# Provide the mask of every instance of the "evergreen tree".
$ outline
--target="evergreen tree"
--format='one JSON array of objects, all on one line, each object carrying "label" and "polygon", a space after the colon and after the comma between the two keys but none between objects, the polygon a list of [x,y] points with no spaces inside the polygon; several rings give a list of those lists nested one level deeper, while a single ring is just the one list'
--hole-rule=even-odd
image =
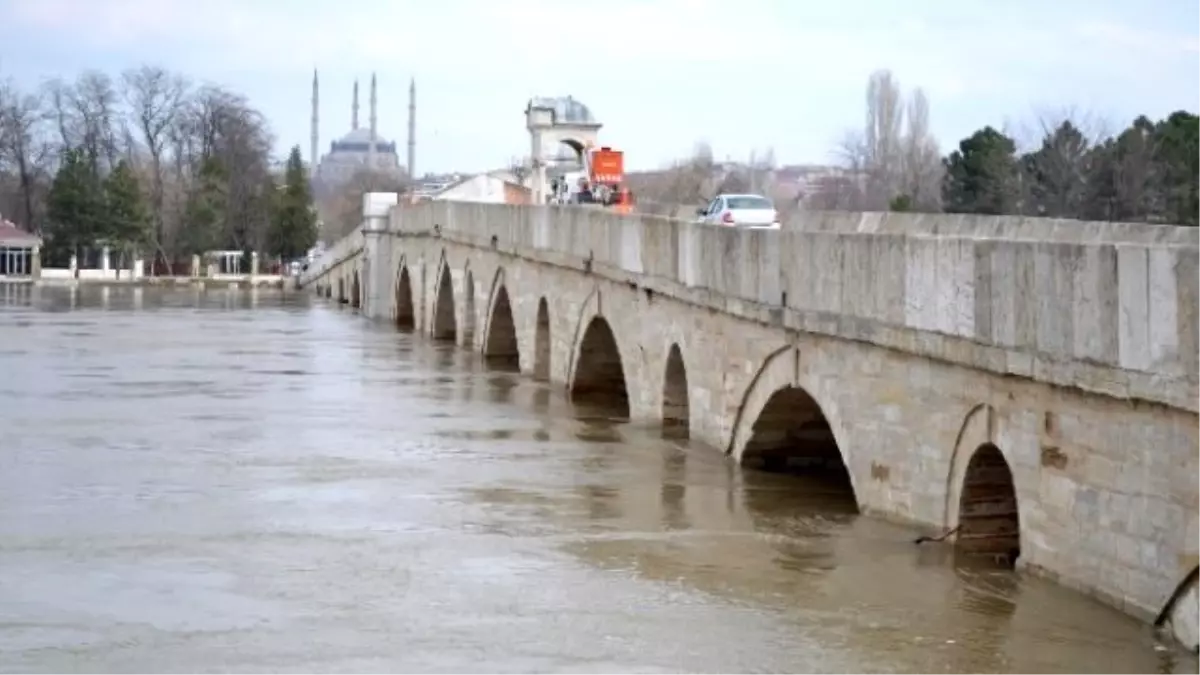
[{"label": "evergreen tree", "polygon": [[990,214],[996,215],[1014,213],[1018,205],[1018,164],[1015,156],[1016,146],[1011,138],[988,126],[960,142],[959,147],[943,161],[946,173],[943,182],[943,195],[944,207],[947,212]]},{"label": "evergreen tree", "polygon": [[285,173],[285,181],[275,203],[268,233],[268,252],[286,261],[300,257],[316,243],[317,235],[316,217],[299,146],[294,146],[289,156]]},{"label": "evergreen tree", "polygon": [[98,177],[84,154],[79,149],[69,149],[64,154],[62,162],[54,178],[48,195],[47,212],[49,225],[47,234],[51,247],[77,253],[81,247],[91,244],[106,234],[103,194]]},{"label": "evergreen tree", "polygon": [[897,195],[890,200],[889,205],[889,211],[894,212],[909,212],[913,210],[912,199],[908,194],[902,194]]},{"label": "evergreen tree", "polygon": [[184,224],[182,235],[182,249],[191,254],[200,254],[219,248],[223,242],[224,220],[228,199],[228,178],[224,169],[216,158],[208,157],[202,161],[195,185],[189,194],[185,205]]},{"label": "evergreen tree", "polygon": [[1163,220],[1176,224],[1197,225],[1200,214],[1200,154],[1196,151],[1200,143],[1200,116],[1177,110],[1156,126],[1157,147],[1156,163],[1164,204]]},{"label": "evergreen tree", "polygon": [[1094,157],[1089,141],[1077,127],[1068,119],[1043,139],[1041,148],[1022,157],[1021,164],[1030,183],[1028,195],[1032,203],[1027,205],[1027,209],[1041,216],[1060,218],[1077,218],[1082,216],[1089,193],[1090,164]]},{"label": "evergreen tree", "polygon": [[105,223],[106,237],[111,243],[126,251],[133,251],[148,245],[151,239],[151,219],[137,179],[131,167],[126,161],[122,160],[104,182],[106,213]]}]

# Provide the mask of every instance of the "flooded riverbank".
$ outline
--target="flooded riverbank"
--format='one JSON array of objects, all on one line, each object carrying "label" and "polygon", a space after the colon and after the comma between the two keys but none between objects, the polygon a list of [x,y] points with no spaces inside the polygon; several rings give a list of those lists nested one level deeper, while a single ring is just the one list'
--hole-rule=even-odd
[{"label": "flooded riverbank", "polygon": [[260,291],[26,287],[0,289],[0,417],[5,435],[0,483],[0,669],[7,671],[237,671],[876,672],[1197,672],[1196,658],[1156,643],[1150,628],[1078,594],[1013,572],[956,566],[947,547],[912,545],[913,532],[855,514],[842,498],[800,478],[737,470],[716,452],[663,438],[660,431],[580,417],[558,389],[488,365],[472,354],[397,331],[309,297]]}]

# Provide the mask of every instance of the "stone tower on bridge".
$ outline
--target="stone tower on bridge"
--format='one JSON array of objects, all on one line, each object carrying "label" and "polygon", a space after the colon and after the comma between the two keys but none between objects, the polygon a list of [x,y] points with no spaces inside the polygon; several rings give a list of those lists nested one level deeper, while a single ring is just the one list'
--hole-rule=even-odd
[{"label": "stone tower on bridge", "polygon": [[527,128],[530,134],[531,146],[530,156],[532,167],[530,187],[534,204],[545,204],[547,196],[547,153],[561,144],[571,147],[582,162],[583,150],[597,144],[598,133],[602,126],[584,104],[568,96],[555,98],[538,97],[530,100],[525,111]]}]

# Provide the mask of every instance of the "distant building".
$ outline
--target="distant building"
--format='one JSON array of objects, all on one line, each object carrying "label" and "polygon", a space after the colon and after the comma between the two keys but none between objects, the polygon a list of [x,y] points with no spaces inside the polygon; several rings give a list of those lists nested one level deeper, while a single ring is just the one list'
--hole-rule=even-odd
[{"label": "distant building", "polygon": [[[352,129],[340,138],[331,142],[327,153],[319,156],[319,86],[317,74],[314,70],[312,98],[310,169],[314,194],[327,194],[351,180],[357,173],[368,170],[374,173],[392,177],[399,181],[411,173],[411,166],[408,171],[401,165],[396,143],[379,136],[377,124],[377,79],[372,75],[370,93],[369,128],[359,128],[358,82],[354,86],[352,105]],[[414,131],[415,100],[415,82],[410,82],[409,135]],[[413,163],[415,155],[415,139],[410,137],[408,144],[408,162]]]},{"label": "distant building", "polygon": [[436,185],[421,185],[411,193],[412,202],[431,200],[447,200],[499,204],[528,204],[532,202],[532,191],[522,184],[508,171],[501,170],[462,177],[457,180]]},{"label": "distant building", "polygon": [[40,248],[43,240],[36,235],[22,230],[10,221],[0,218],[0,278],[36,278],[40,271]]}]

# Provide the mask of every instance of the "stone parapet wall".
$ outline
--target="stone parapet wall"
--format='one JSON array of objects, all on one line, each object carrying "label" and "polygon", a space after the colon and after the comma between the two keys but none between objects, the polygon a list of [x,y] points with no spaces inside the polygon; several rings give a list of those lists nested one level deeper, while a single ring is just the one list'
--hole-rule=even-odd
[{"label": "stone parapet wall", "polygon": [[[1199,253],[1195,244],[1118,241],[1121,237],[1168,241],[1188,239],[1185,228],[1119,224],[1107,237],[1085,222],[1077,242],[1070,241],[1060,222],[996,218],[990,229],[1027,234],[1038,226],[1060,233],[1054,241],[981,237],[988,220],[947,215],[941,224],[929,216],[912,219],[925,224],[914,233],[864,232],[841,225],[804,230],[792,222],[781,231],[733,229],[652,217],[624,216],[593,209],[433,202],[395,208],[390,227],[395,234],[429,232],[518,255],[555,258],[558,263],[624,273],[664,292],[707,293],[705,303],[742,314],[776,320],[799,328],[947,358],[985,369],[1197,411]],[[898,221],[884,218],[877,229],[896,230]],[[958,222],[966,235],[954,234]]]}]

